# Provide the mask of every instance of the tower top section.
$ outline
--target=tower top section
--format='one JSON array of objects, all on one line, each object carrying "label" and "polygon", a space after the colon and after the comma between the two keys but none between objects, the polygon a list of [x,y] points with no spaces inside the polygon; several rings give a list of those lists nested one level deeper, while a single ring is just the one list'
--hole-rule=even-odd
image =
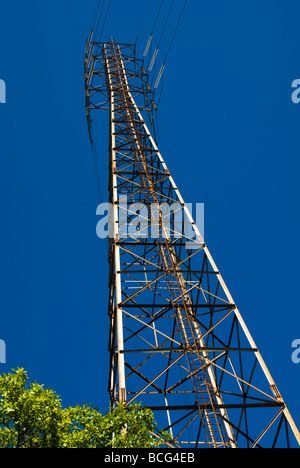
[{"label": "tower top section", "polygon": [[109,82],[105,65],[105,53],[110,57],[118,52],[122,54],[127,76],[129,90],[132,94],[139,109],[143,113],[155,139],[156,137],[155,113],[157,110],[154,100],[154,91],[151,86],[149,80],[149,73],[145,72],[144,60],[137,57],[135,44],[115,43],[113,39],[109,43],[93,41],[93,34],[91,31],[86,46],[84,64],[86,107],[86,113],[90,136],[92,142],[91,132],[92,114],[95,109],[109,109]]}]

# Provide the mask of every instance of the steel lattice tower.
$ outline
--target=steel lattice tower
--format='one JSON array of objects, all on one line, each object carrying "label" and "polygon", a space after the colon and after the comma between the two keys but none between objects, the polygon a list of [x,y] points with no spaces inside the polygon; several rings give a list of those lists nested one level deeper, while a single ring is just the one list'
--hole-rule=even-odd
[{"label": "steel lattice tower", "polygon": [[[153,410],[159,428],[169,430],[172,436],[170,445],[174,447],[246,448],[263,447],[288,447],[300,444],[300,434],[224,281],[161,155],[145,121],[146,116],[152,124],[153,97],[142,60],[137,59],[135,45],[93,42],[91,34],[87,44],[85,60],[86,102],[88,124],[91,131],[91,112],[96,109],[107,108],[110,112],[109,190],[110,202],[113,207],[109,248],[109,315],[110,319],[109,342],[110,361],[109,390],[112,406],[121,401],[128,403],[139,402]],[[193,238],[187,224],[197,234]],[[176,208],[171,212],[163,208],[171,206]]]}]

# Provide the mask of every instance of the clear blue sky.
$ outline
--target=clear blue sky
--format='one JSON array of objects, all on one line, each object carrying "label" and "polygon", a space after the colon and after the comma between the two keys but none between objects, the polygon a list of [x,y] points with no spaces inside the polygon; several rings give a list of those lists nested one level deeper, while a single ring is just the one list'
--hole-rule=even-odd
[{"label": "clear blue sky", "polygon": [[[300,338],[300,316],[298,303],[300,250],[299,195],[299,158],[300,106],[291,102],[291,82],[300,77],[299,0],[206,1],[190,0],[170,54],[164,78],[164,89],[159,112],[160,149],[187,203],[205,203],[205,240],[268,366],[296,421],[300,427],[300,367],[291,362],[292,341]],[[0,372],[9,372],[11,368],[23,367],[28,371],[30,378],[56,390],[66,406],[86,403],[96,405],[104,412],[108,406],[107,383],[108,379],[107,244],[96,237],[96,208],[98,201],[84,108],[83,60],[85,44],[98,0],[32,0],[28,2],[18,1],[2,3],[0,15],[0,76],[7,84],[7,103],[0,106],[0,336],[7,344],[7,365],[0,364]],[[146,0],[113,0],[103,38],[126,42],[134,42]],[[96,134],[102,181],[107,179],[108,155],[107,148],[108,116],[104,111]],[[142,52],[154,21],[154,11],[147,16],[139,45]],[[107,201],[106,182],[103,182],[103,201]],[[160,1],[152,0],[156,12]]]}]

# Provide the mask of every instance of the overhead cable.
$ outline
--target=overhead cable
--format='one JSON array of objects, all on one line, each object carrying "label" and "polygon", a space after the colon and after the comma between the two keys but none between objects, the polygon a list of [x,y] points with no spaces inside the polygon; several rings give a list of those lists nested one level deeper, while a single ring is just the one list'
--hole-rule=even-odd
[{"label": "overhead cable", "polygon": [[153,38],[154,33],[159,17],[163,4],[164,0],[162,0],[159,8],[156,17],[152,31],[149,37],[148,42],[145,49],[144,56],[145,57],[146,57],[152,40]]},{"label": "overhead cable", "polygon": [[95,23],[97,18],[100,5],[101,1],[102,0],[99,0],[98,3],[96,11],[92,25],[91,30],[92,32],[94,29]]},{"label": "overhead cable", "polygon": [[97,27],[95,33],[95,41],[97,36],[97,35],[100,24],[102,17],[106,0],[103,0],[102,5],[101,11],[99,17],[97,24]]},{"label": "overhead cable", "polygon": [[185,0],[185,2],[184,4],[180,15],[178,21],[173,35],[168,49],[166,55],[163,65],[162,65],[157,79],[154,87],[155,89],[158,87],[164,71],[169,54],[171,49],[177,32],[182,18],[184,12],[186,7],[187,3],[188,0]]},{"label": "overhead cable", "polygon": [[106,14],[102,28],[99,40],[100,43],[102,38],[102,37],[106,23],[110,8],[112,0],[109,0],[108,8],[107,9]]},{"label": "overhead cable", "polygon": [[151,63],[149,67],[149,71],[153,70],[152,69],[158,53],[160,45],[166,29],[171,13],[175,2],[175,0],[172,0],[172,2],[167,16],[162,31],[159,41],[153,56]]},{"label": "overhead cable", "polygon": [[182,18],[184,12],[186,7],[187,3],[188,0],[185,0],[185,2],[182,10],[178,21],[176,27],[171,41],[165,58],[164,64],[165,64],[169,55],[171,49],[177,32]]},{"label": "overhead cable", "polygon": [[142,27],[144,23],[146,16],[150,3],[151,0],[148,0],[144,11],[140,25],[138,31],[135,43],[137,43],[140,33],[142,29]]}]

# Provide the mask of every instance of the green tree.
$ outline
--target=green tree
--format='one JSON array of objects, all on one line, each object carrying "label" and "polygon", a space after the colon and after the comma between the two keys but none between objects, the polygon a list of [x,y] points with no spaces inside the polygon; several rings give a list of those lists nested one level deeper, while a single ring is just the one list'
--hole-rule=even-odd
[{"label": "green tree", "polygon": [[163,446],[169,439],[167,432],[155,436],[156,425],[152,411],[137,404],[128,407],[120,405],[102,416],[97,409],[86,405],[66,408],[62,408],[61,400],[52,389],[45,389],[42,385],[35,383],[28,383],[28,377],[25,369],[17,369],[8,374],[0,376],[0,448],[103,448],[107,447],[120,448],[147,448]]}]

